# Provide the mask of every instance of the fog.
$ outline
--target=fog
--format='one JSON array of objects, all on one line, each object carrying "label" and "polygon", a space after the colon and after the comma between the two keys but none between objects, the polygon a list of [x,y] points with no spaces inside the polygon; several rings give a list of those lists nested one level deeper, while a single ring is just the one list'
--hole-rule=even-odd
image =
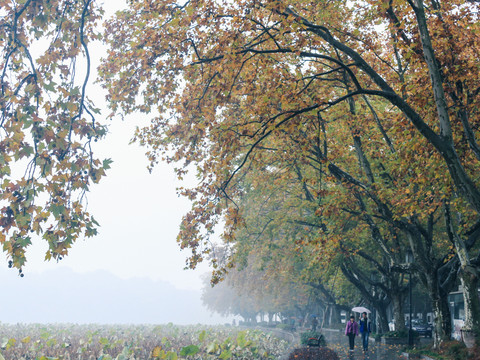
[{"label": "fog", "polygon": [[[147,169],[148,161],[144,149],[137,144],[129,144],[136,127],[148,125],[148,117],[135,114],[122,121],[117,118],[109,124],[109,133],[106,140],[94,144],[94,154],[102,159],[111,158],[113,163],[105,178],[91,188],[87,196],[87,209],[100,223],[99,233],[95,238],[77,240],[68,254],[60,263],[43,261],[49,245],[38,237],[33,237],[33,245],[27,249],[27,263],[23,270],[25,278],[19,277],[16,269],[8,269],[5,253],[0,258],[0,281],[2,288],[0,299],[0,322],[7,323],[141,323],[210,324],[230,322],[218,316],[211,316],[201,303],[201,275],[210,269],[204,264],[194,271],[183,270],[188,252],[181,252],[176,240],[182,215],[186,213],[192,204],[185,199],[177,196],[176,187],[194,185],[194,175],[187,176],[187,183],[178,181],[173,172],[173,165],[160,163],[151,174]],[[90,45],[92,60],[92,73],[87,93],[103,111],[99,119],[103,121],[108,111],[104,102],[104,92],[95,82],[96,70],[106,49],[98,41]],[[107,18],[124,5],[124,1],[112,1],[105,4]]]},{"label": "fog", "polygon": [[39,273],[28,274],[21,279],[15,270],[0,269],[0,280],[3,290],[0,299],[0,323],[75,323],[120,324],[165,324],[170,322],[181,325],[188,324],[222,324],[231,320],[210,313],[201,305],[200,290],[186,290],[178,289],[168,282],[154,280],[147,278],[122,279],[106,271],[97,271],[81,274],[60,265],[55,269]]}]

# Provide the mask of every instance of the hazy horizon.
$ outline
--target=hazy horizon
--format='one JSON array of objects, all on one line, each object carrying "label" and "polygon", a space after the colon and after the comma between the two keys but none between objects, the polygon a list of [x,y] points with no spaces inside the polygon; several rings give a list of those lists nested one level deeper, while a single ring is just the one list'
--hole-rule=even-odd
[{"label": "hazy horizon", "polygon": [[139,277],[123,279],[105,270],[100,270],[84,273],[78,273],[69,268],[60,265],[56,268],[39,273],[29,273],[21,279],[14,269],[0,269],[0,280],[6,290],[0,300],[0,323],[12,324],[25,323],[122,324],[160,324],[173,323],[179,325],[202,324],[208,325],[230,323],[231,319],[212,314],[201,303],[201,291],[180,289],[165,281]]}]

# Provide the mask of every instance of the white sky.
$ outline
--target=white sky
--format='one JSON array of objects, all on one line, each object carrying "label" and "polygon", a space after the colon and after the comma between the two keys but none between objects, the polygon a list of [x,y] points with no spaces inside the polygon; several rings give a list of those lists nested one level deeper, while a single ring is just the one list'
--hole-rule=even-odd
[{"label": "white sky", "polygon": [[[27,264],[24,270],[25,274],[42,272],[62,265],[70,268],[76,272],[88,272],[96,270],[105,270],[122,278],[143,277],[171,282],[175,287],[182,289],[200,289],[202,285],[200,276],[209,270],[205,264],[197,270],[183,270],[188,253],[180,251],[176,241],[181,216],[187,212],[190,206],[188,201],[176,195],[176,187],[181,186],[173,174],[173,166],[162,164],[156,167],[151,175],[146,169],[148,162],[143,149],[136,145],[128,145],[135,129],[145,118],[135,118],[131,117],[125,121],[114,120],[109,127],[110,132],[105,141],[96,143],[94,151],[99,159],[111,158],[114,162],[106,177],[99,184],[92,187],[88,197],[89,210],[101,225],[98,237],[79,241],[73,246],[68,255],[58,265],[55,261],[47,262],[43,260],[47,245],[38,239],[27,252]],[[103,105],[98,101],[104,98],[99,88],[93,85],[96,73],[92,73],[86,94],[99,106]],[[96,68],[103,49],[97,44],[89,48],[92,58],[92,65]],[[107,17],[126,2],[118,0],[106,0]],[[108,110],[103,110],[102,116],[108,115]],[[6,267],[6,261],[0,261],[2,267]]]},{"label": "white sky", "polygon": [[[101,269],[106,270],[122,278],[143,277],[170,282],[179,288],[201,289],[200,275],[206,271],[206,267],[199,271],[183,270],[188,252],[181,252],[175,240],[182,215],[190,208],[189,202],[177,196],[175,188],[179,185],[170,166],[165,164],[156,167],[151,175],[146,168],[148,163],[144,154],[144,150],[137,145],[128,145],[136,121],[112,122],[107,140],[97,145],[96,154],[102,158],[109,157],[114,160],[112,167],[100,183],[92,187],[92,191],[88,195],[88,209],[100,223],[99,236],[79,241],[70,249],[70,254],[59,263],[72,269],[77,272],[86,272]],[[37,241],[28,252],[25,273],[42,271],[58,266],[55,261],[47,262],[43,261],[47,245],[42,241]]]}]

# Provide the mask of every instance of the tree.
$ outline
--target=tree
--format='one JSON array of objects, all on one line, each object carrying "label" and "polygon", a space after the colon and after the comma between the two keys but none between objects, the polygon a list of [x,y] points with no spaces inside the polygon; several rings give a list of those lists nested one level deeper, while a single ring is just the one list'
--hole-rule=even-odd
[{"label": "tree", "polygon": [[[373,194],[368,200],[380,208],[389,201],[395,201],[391,220],[406,219],[404,230],[410,247],[425,258],[428,254],[414,240],[421,230],[414,209],[427,205],[434,211],[440,198],[443,202],[449,237],[459,259],[467,306],[466,328],[479,324],[478,300],[473,291],[478,285],[478,267],[475,261],[480,194],[475,177],[479,162],[477,141],[479,86],[479,63],[474,54],[478,38],[478,2],[432,2],[427,8],[421,0],[373,3],[315,1],[305,3],[242,1],[226,4],[207,1],[193,1],[177,5],[173,0],[134,4],[109,24],[107,40],[112,48],[103,68],[104,81],[113,110],[157,112],[151,126],[137,132],[137,141],[148,146],[152,166],[161,159],[185,162],[178,170],[180,177],[192,162],[197,166],[200,185],[183,193],[195,201],[192,211],[185,216],[179,238],[182,247],[193,250],[189,263],[192,267],[211,251],[207,237],[223,215],[226,222],[225,240],[232,239],[240,220],[233,200],[243,192],[238,179],[252,168],[268,169],[264,158],[290,138],[298,146],[297,157],[304,159],[312,156],[311,145],[311,131],[320,134],[327,121],[330,127],[340,117],[349,117],[350,127],[336,127],[337,133],[329,145],[339,149],[343,139],[361,130],[366,123],[383,124],[380,156],[385,156],[385,147],[405,141],[409,147],[397,153],[397,168],[391,166],[381,177],[372,178],[365,160],[371,161],[377,148],[373,140],[368,147],[369,159],[357,151],[366,182],[351,172],[353,161],[351,148],[325,153],[318,160],[327,167],[332,175],[352,188],[353,181],[361,198]],[[353,99],[371,111],[369,118],[354,115],[346,109]],[[425,212],[420,219],[430,225],[438,221],[438,217]],[[281,156],[290,156],[289,146],[281,146]],[[396,174],[390,185],[379,180]],[[370,139],[368,133],[355,141]],[[460,221],[449,215],[453,209]],[[383,161],[375,163],[380,169]]]},{"label": "tree", "polygon": [[256,316],[260,310],[256,307],[252,298],[246,294],[242,294],[236,290],[226,282],[223,282],[217,286],[213,287],[210,284],[210,279],[206,279],[202,292],[202,301],[205,306],[213,312],[216,312],[222,315],[238,315],[242,317],[245,322],[256,322]]},{"label": "tree", "polygon": [[[325,231],[327,225],[315,213],[321,201],[314,194],[318,189],[311,187],[307,176],[303,172],[304,168],[317,173],[313,167],[300,163],[294,154],[291,159],[281,151],[264,158],[270,170],[258,172],[252,169],[242,179],[243,194],[235,202],[241,211],[240,215],[244,225],[236,231],[234,241],[229,243],[234,262],[240,267],[251,265],[251,257],[255,258],[257,266],[263,270],[268,282],[278,289],[277,293],[289,299],[295,297],[288,293],[294,282],[298,288],[297,293],[309,292],[311,306],[303,306],[302,317],[308,315],[305,311],[321,312],[310,307],[322,308],[324,319],[334,323],[340,323],[340,310],[350,310],[351,304],[356,302],[358,294],[347,286],[339,288],[343,278],[339,272],[339,263],[335,260],[338,249],[334,241],[319,241],[318,231]],[[324,184],[318,179],[318,184]],[[297,304],[297,310],[302,308]]]},{"label": "tree", "polygon": [[85,195],[93,183],[98,183],[109,167],[110,160],[101,161],[92,154],[93,143],[105,136],[107,128],[95,119],[99,111],[87,97],[87,89],[91,68],[88,43],[101,38],[96,29],[103,13],[94,1],[36,0],[12,1],[1,1],[0,34],[0,47],[2,54],[0,62],[0,200],[0,242],[9,259],[9,265],[21,270],[26,261],[25,250],[35,236],[40,236],[50,245],[45,258],[60,260],[79,237],[95,235],[98,224],[86,208]]},{"label": "tree", "polygon": [[[308,304],[308,296],[306,287],[294,279],[295,275],[284,263],[278,263],[270,262],[267,266],[263,264],[261,258],[250,253],[248,263],[237,269],[232,269],[226,276],[225,281],[213,286],[207,278],[203,290],[202,297],[204,304],[212,310],[223,314],[240,315],[248,322],[256,322],[257,315],[268,314],[269,323],[273,320],[273,316],[276,314],[283,318],[288,318],[298,315]],[[275,270],[271,268],[277,263]]]}]

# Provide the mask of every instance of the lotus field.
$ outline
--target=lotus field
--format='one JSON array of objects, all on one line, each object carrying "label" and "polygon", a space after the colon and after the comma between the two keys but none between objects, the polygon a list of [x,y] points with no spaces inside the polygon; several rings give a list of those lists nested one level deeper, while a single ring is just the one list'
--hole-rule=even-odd
[{"label": "lotus field", "polygon": [[172,360],[179,359],[276,359],[287,352],[289,343],[259,330],[246,330],[224,326],[178,326],[171,324],[159,326],[149,325],[24,325],[8,325],[0,323],[0,360],[74,360],[87,360],[168,359]]}]

